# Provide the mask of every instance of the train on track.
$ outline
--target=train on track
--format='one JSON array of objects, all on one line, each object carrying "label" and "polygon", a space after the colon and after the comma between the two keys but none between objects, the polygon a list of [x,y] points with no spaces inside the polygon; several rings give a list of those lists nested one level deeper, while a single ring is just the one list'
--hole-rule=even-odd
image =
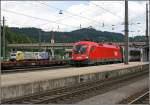
[{"label": "train on track", "polygon": [[141,61],[141,49],[139,48],[130,48],[129,46],[129,61]]},{"label": "train on track", "polygon": [[27,61],[40,60],[48,60],[49,58],[49,53],[47,52],[42,51],[44,52],[29,52],[17,51],[15,52],[11,52],[10,55],[10,61],[24,61],[22,60]]},{"label": "train on track", "polygon": [[[22,67],[39,66],[45,66],[60,65],[64,65],[69,64],[74,66],[87,65],[105,64],[110,63],[119,63],[123,62],[124,58],[124,48],[117,45],[109,44],[99,43],[88,41],[78,41],[80,42],[76,42],[73,47],[71,53],[71,58],[67,59],[60,59],[58,60],[54,59],[50,59],[51,55],[50,56],[50,52],[25,52],[21,51],[11,52],[10,55],[10,61],[6,61],[2,62],[1,61],[2,69],[9,69],[18,67]],[[141,59],[141,50],[137,48],[129,48],[129,61],[140,61]]]},{"label": "train on track", "polygon": [[[76,43],[75,42],[72,52],[72,57],[70,61],[70,64],[73,65],[93,65],[101,63],[116,63],[123,62],[124,58],[123,54],[124,52],[124,48],[121,47],[117,45],[109,44],[105,44],[99,43],[88,41],[80,41]],[[131,61],[135,61],[139,60],[139,62],[141,57],[141,53],[140,49],[133,48],[129,48],[129,56],[130,54],[129,59]]]},{"label": "train on track", "polygon": [[51,54],[50,56],[49,52],[28,52],[18,51],[14,51],[16,52],[12,52],[10,53],[10,57],[9,61],[2,61],[1,64],[1,69],[3,70],[21,68],[37,67],[42,67],[57,66],[67,65],[68,63],[68,61],[64,59],[51,59]]}]

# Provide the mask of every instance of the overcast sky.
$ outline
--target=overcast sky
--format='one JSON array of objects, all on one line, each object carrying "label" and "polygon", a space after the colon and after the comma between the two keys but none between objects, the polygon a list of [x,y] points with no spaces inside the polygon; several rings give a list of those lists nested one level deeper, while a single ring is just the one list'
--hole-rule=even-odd
[{"label": "overcast sky", "polygon": [[[10,26],[11,27],[33,27],[40,28],[46,31],[52,31],[50,30],[59,31],[70,31],[75,30],[80,28],[85,28],[91,26],[97,30],[114,32],[123,33],[124,27],[124,25],[122,25],[124,21],[124,1],[2,1],[1,4],[1,16],[5,16],[6,21],[6,25]],[[129,1],[129,32],[130,30],[129,36],[142,35],[146,34],[145,33],[145,13],[146,2],[148,1]],[[58,14],[60,10],[62,10],[62,14]]]}]

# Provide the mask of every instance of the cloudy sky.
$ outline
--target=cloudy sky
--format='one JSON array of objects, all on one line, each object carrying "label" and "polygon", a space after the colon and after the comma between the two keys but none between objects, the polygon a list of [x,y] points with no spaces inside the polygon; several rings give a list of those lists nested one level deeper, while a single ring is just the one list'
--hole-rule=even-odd
[{"label": "cloudy sky", "polygon": [[[81,28],[86,28],[90,26],[98,30],[105,31],[109,31],[114,32],[123,33],[124,27],[124,1],[2,1],[1,4],[1,20],[4,15],[6,20],[6,25],[10,26],[11,27],[33,27],[40,28],[46,31],[52,31],[50,30],[59,31],[70,31],[75,30]],[[129,1],[129,32],[130,30],[129,36],[142,35],[146,34],[145,33],[145,6],[147,2],[148,1]],[[59,14],[60,11],[62,11],[62,14]]]}]

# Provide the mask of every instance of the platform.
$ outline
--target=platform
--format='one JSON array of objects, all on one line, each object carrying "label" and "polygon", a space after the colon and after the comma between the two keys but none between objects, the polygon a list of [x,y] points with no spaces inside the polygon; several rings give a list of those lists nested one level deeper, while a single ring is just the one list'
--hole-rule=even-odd
[{"label": "platform", "polygon": [[125,65],[122,63],[118,64],[102,65],[97,66],[81,67],[77,67],[65,68],[57,70],[49,70],[28,72],[11,74],[5,74],[1,75],[1,98],[3,99],[7,99],[11,98],[18,97],[34,93],[46,90],[63,87],[63,86],[67,86],[83,82],[97,80],[102,80],[106,78],[114,77],[122,75],[133,72],[138,72],[136,71],[144,70],[145,67],[148,67],[148,63],[136,62],[130,62],[129,65]]}]

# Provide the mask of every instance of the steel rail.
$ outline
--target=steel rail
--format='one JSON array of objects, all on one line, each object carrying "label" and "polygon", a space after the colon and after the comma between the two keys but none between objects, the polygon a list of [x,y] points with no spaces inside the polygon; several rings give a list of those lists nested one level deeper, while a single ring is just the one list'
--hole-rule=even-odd
[{"label": "steel rail", "polygon": [[[143,100],[148,94],[149,96],[149,91],[147,91],[135,99],[133,100],[129,103],[128,104],[128,105],[132,104],[136,104],[139,100]],[[144,103],[139,103],[142,104]]]},{"label": "steel rail", "polygon": [[[98,83],[93,86],[93,85],[88,86],[84,88],[84,87],[80,89],[75,89],[74,91],[70,91],[59,95],[54,97],[50,97],[41,101],[35,102],[35,104],[38,104],[45,103],[43,104],[47,103],[45,104],[50,103],[57,103],[58,100],[58,104],[60,99],[62,101],[66,99],[68,100],[70,97],[74,97],[76,95],[84,93],[82,94],[86,93],[87,95],[90,91],[92,93],[93,91],[101,89],[103,91],[108,90],[106,89],[110,90],[108,89],[112,90],[108,87],[112,87],[113,84],[116,84],[120,81],[125,81],[129,79],[130,77],[130,79],[134,77],[134,76],[138,76],[136,75],[131,75],[127,78],[128,77],[122,77],[121,79],[119,78],[118,80],[118,78],[114,80],[108,81],[105,82],[105,81],[101,83]],[[69,98],[64,98],[67,97]]]},{"label": "steel rail", "polygon": [[[112,78],[107,79],[102,81],[96,81],[92,82],[92,81],[85,83],[80,84],[73,86],[62,88],[57,90],[57,89],[53,91],[52,90],[48,92],[48,91],[44,93],[37,94],[32,96],[32,95],[30,96],[19,98],[14,99],[10,100],[2,101],[2,103],[25,103],[23,104],[30,103],[50,103],[51,101],[55,103],[55,100],[57,103],[57,99],[58,100],[67,96],[68,96],[76,94],[81,94],[83,92],[91,90],[94,91],[92,90],[99,89],[97,90],[102,89],[104,92],[103,88],[104,90],[105,88],[109,90],[110,87],[112,87],[111,85],[118,83],[116,82],[120,83],[124,83],[119,81],[124,81],[131,80],[131,78],[140,77],[140,75],[147,74],[148,71],[142,71],[144,72],[139,72],[126,75],[118,77]],[[70,96],[72,97],[74,96]]]},{"label": "steel rail", "polygon": [[26,72],[33,71],[46,70],[54,70],[64,68],[69,68],[73,66],[69,65],[62,65],[64,66],[60,65],[62,66],[51,66],[47,67],[49,66],[45,67],[38,67],[40,66],[32,67],[27,67],[15,69],[3,70],[1,70],[2,74],[3,76],[3,74],[16,73]]}]

